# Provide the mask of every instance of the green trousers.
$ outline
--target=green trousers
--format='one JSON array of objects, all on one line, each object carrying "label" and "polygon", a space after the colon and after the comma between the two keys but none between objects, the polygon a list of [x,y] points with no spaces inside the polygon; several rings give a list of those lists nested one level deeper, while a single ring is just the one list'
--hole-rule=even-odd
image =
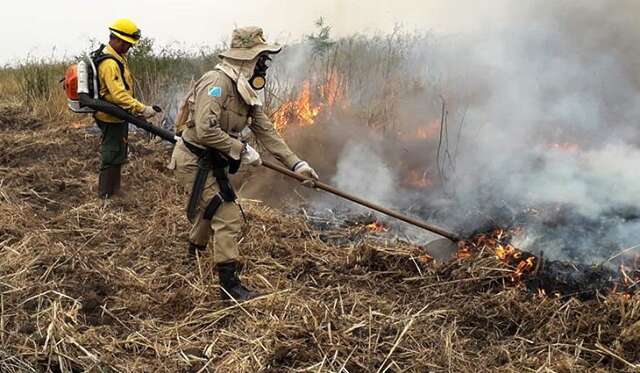
[{"label": "green trousers", "polygon": [[128,146],[128,123],[111,123],[95,121],[102,132],[101,149],[101,165],[100,169],[103,170],[123,164],[127,160]]}]

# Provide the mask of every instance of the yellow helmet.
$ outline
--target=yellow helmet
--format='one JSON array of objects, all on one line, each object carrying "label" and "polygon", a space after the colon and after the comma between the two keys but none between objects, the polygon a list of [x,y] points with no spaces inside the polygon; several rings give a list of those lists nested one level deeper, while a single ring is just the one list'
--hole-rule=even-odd
[{"label": "yellow helmet", "polygon": [[121,18],[123,19],[117,19],[109,28],[112,34],[120,39],[125,41],[131,44],[136,44],[141,37],[141,31],[134,22],[129,19]]}]

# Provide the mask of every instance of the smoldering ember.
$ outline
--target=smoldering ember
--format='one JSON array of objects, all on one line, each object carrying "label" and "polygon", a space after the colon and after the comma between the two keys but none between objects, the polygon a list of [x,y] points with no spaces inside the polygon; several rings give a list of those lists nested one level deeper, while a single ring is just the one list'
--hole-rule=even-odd
[{"label": "smoldering ember", "polygon": [[[225,42],[196,49],[164,37],[163,28],[181,30],[180,22],[160,25],[164,9],[133,11],[118,20],[89,17],[102,31],[73,53],[30,53],[6,64],[0,71],[0,372],[492,372],[640,372],[640,119],[640,48],[639,5],[635,0],[497,1],[491,3],[402,0],[364,9],[360,15],[370,23],[341,24],[350,5],[288,5],[291,17],[254,26],[258,2],[216,38]],[[224,25],[226,4],[203,5]],[[123,0],[104,7],[123,10]],[[68,36],[79,41],[88,30]],[[383,27],[391,15],[397,26]],[[415,14],[426,14],[414,28]],[[312,14],[316,23],[300,24]],[[179,2],[165,1],[168,10]]]}]

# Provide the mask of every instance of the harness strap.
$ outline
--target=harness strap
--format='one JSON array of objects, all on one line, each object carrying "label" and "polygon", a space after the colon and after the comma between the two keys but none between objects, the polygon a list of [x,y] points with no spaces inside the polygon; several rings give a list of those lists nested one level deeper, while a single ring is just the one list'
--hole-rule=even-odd
[{"label": "harness strap", "polygon": [[[106,60],[110,59],[115,61],[119,68],[122,80],[124,84],[126,90],[130,90],[130,87],[128,83],[125,78],[125,69],[124,64],[115,57],[109,54],[103,52],[105,45],[101,45],[99,49],[91,53],[91,58],[97,70],[100,64]],[[100,81],[101,80],[97,79],[98,87],[98,93],[100,90]]]},{"label": "harness strap", "polygon": [[210,201],[207,205],[204,211],[203,215],[203,219],[206,220],[211,220],[220,206],[222,204],[223,200],[220,194],[216,194]]},{"label": "harness strap", "polygon": [[199,158],[207,156],[211,158],[213,165],[214,175],[216,169],[221,169],[224,173],[224,178],[227,178],[225,168],[229,167],[228,174],[235,174],[239,168],[240,164],[240,160],[228,159],[222,156],[220,152],[214,149],[208,148],[202,148],[194,144],[188,142],[183,139],[183,142],[189,151],[195,155]]},{"label": "harness strap", "polygon": [[220,206],[224,202],[236,202],[237,196],[230,182],[226,169],[228,162],[222,158],[218,151],[211,149],[203,149],[195,145],[183,140],[183,142],[188,149],[201,160],[204,159],[210,158],[211,170],[221,191],[211,199],[207,205],[203,214],[203,219],[209,220],[213,217]]},{"label": "harness strap", "polygon": [[185,146],[186,146],[188,150],[199,158],[205,157],[206,149],[201,148],[193,144],[188,142],[183,138],[183,142]]}]

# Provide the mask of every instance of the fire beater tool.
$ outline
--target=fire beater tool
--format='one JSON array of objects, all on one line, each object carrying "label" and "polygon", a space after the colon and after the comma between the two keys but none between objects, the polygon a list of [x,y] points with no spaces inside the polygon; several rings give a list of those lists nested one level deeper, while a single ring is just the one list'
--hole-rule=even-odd
[{"label": "fire beater tool", "polygon": [[[462,239],[458,235],[440,227],[411,217],[370,202],[351,194],[347,193],[322,182],[306,178],[288,169],[263,159],[262,165],[265,167],[301,182],[313,183],[313,187],[366,207],[409,224],[444,237],[426,244],[425,248],[428,253],[438,260],[445,260],[451,258],[457,251],[457,243]],[[116,105],[100,99],[95,99],[87,94],[79,94],[79,103],[95,110],[107,113],[128,122],[169,142],[175,144],[179,138],[174,133],[163,128],[157,127],[143,119],[133,115]]]},{"label": "fire beater tool", "polygon": [[324,183],[306,178],[288,169],[267,160],[263,160],[262,165],[267,168],[299,181],[312,183],[314,188],[322,190],[353,202],[410,224],[447,238],[452,241],[460,241],[461,239],[458,235],[442,228],[397,212],[365,200],[361,198],[343,191]]}]

